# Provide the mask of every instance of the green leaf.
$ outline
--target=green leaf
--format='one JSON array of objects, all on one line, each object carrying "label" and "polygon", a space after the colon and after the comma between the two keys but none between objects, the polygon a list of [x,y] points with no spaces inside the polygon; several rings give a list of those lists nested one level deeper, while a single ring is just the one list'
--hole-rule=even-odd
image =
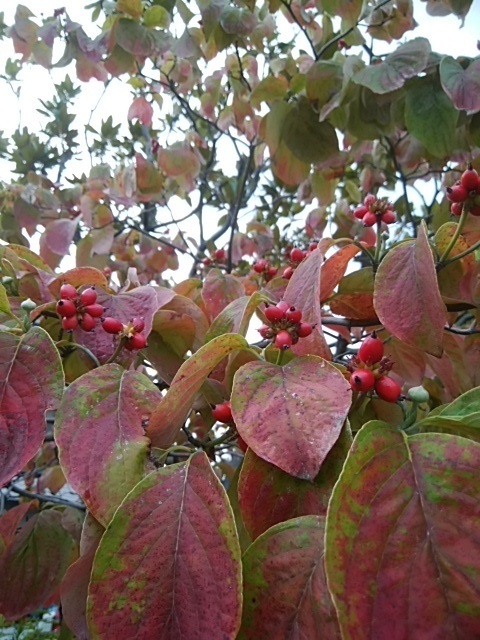
[{"label": "green leaf", "polygon": [[293,154],[301,161],[307,163],[315,163],[324,161],[338,153],[338,140],[335,130],[329,122],[319,122],[319,116],[313,110],[307,101],[303,99],[292,108],[285,119],[282,135],[282,139]]},{"label": "green leaf", "polygon": [[322,0],[322,9],[332,16],[340,16],[344,22],[343,27],[355,27],[361,13],[363,5],[363,0]]},{"label": "green leaf", "polygon": [[12,317],[15,317],[11,310],[10,305],[5,287],[1,284],[0,285],[0,312],[8,315]]}]

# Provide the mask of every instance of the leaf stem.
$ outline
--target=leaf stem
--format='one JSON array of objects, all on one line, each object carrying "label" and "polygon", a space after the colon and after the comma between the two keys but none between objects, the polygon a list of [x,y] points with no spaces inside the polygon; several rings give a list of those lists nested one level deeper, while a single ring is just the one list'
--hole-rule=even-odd
[{"label": "leaf stem", "polygon": [[114,362],[122,350],[124,346],[126,341],[126,337],[122,337],[117,346],[114,352],[110,358],[105,362],[105,364],[109,364]]},{"label": "leaf stem", "polygon": [[[446,265],[444,264],[455,245],[458,239],[465,224],[468,214],[468,210],[464,205],[462,212],[459,222],[458,222],[456,230],[449,243],[445,250],[441,256],[437,264],[437,269],[443,268]],[[457,255],[455,259],[459,259],[459,255]]]},{"label": "leaf stem", "polygon": [[438,263],[437,269],[441,269],[454,262],[461,259],[474,252],[478,249],[480,249],[480,239],[470,247],[462,252],[452,257],[446,261],[442,264]]},{"label": "leaf stem", "polygon": [[91,358],[94,363],[96,367],[101,367],[100,363],[97,357],[92,353],[90,349],[81,344],[69,341],[70,340],[61,340],[56,343],[57,348],[65,346],[79,349],[83,351]]}]

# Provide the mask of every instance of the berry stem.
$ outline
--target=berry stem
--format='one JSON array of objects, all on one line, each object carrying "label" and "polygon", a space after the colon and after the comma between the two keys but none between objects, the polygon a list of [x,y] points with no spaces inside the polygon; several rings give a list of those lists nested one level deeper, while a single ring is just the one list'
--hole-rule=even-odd
[{"label": "berry stem", "polygon": [[123,349],[127,339],[128,338],[122,337],[118,343],[118,344],[114,352],[110,358],[105,362],[105,364],[109,364],[115,362],[116,359],[120,353]]},{"label": "berry stem", "polygon": [[437,270],[439,270],[454,262],[463,258],[479,249],[480,249],[480,239],[470,247],[462,252],[451,257],[451,258],[440,264],[440,260],[437,264]]},{"label": "berry stem", "polygon": [[444,264],[455,245],[458,239],[465,224],[468,213],[468,209],[464,205],[461,216],[458,223],[454,234],[445,250],[441,256],[437,264],[437,270],[445,266]]},{"label": "berry stem", "polygon": [[83,351],[91,358],[94,363],[96,367],[100,367],[101,365],[97,357],[93,354],[91,350],[84,346],[84,345],[67,340],[63,339],[55,343],[57,348],[64,347],[76,348]]},{"label": "berry stem", "polygon": [[276,360],[276,365],[278,366],[282,366],[282,362],[284,353],[284,350],[280,349],[279,348]]},{"label": "berry stem", "polygon": [[379,265],[381,253],[382,250],[383,240],[381,232],[381,219],[378,219],[376,227],[377,239],[375,248],[374,261],[374,272]]}]

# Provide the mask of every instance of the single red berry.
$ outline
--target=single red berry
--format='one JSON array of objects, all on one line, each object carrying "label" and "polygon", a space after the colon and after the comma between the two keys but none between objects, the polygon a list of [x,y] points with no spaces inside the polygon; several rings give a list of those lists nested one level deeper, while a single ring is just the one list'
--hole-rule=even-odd
[{"label": "single red berry", "polygon": [[145,336],[140,333],[135,333],[129,338],[127,340],[125,344],[125,348],[130,351],[143,349],[147,344],[147,340]]},{"label": "single red berry", "polygon": [[478,183],[479,177],[478,173],[470,163],[466,171],[465,170],[460,179],[461,185],[463,187],[468,191],[476,190],[478,187]]},{"label": "single red berry", "polygon": [[353,213],[354,213],[354,217],[358,219],[363,219],[363,218],[368,211],[368,207],[364,205],[361,205],[355,209]]},{"label": "single red berry", "polygon": [[298,309],[292,306],[285,314],[286,319],[292,323],[296,324],[300,323],[302,316],[302,312]]},{"label": "single red berry", "polygon": [[458,203],[452,202],[450,206],[450,210],[452,214],[458,217],[461,216],[463,209],[464,204],[462,203]]},{"label": "single red berry", "polygon": [[276,335],[275,342],[275,346],[280,349],[286,350],[292,346],[293,342],[291,335],[286,330],[282,330]]},{"label": "single red berry", "polygon": [[372,194],[367,194],[364,199],[363,204],[368,208],[377,200],[376,196]]},{"label": "single red berry", "polygon": [[144,330],[145,326],[144,320],[142,318],[136,317],[132,319],[132,326],[135,333],[140,333]]},{"label": "single red berry", "polygon": [[366,338],[365,338],[358,352],[358,358],[363,362],[368,365],[376,364],[378,362],[383,358],[384,352],[384,346],[382,341],[374,333]]},{"label": "single red berry", "polygon": [[62,320],[62,328],[65,330],[70,331],[74,329],[78,326],[78,319],[76,315],[68,317],[64,317]]},{"label": "single red berry", "polygon": [[278,270],[276,267],[269,267],[267,273],[268,277],[271,278],[272,278],[277,274]]},{"label": "single red berry", "polygon": [[104,312],[104,308],[101,304],[95,303],[89,305],[85,307],[85,311],[95,318],[96,317],[100,317],[102,316]]},{"label": "single red berry", "polygon": [[285,268],[283,272],[283,277],[287,279],[288,280],[293,276],[294,270],[291,266],[289,266]]},{"label": "single red berry", "polygon": [[310,244],[308,250],[311,252],[317,249],[318,247],[318,243],[316,242]]},{"label": "single red berry", "polygon": [[305,256],[304,251],[298,248],[295,248],[291,250],[290,254],[290,258],[292,262],[299,263],[304,259]]},{"label": "single red berry", "polygon": [[253,266],[253,270],[257,273],[263,273],[268,265],[267,261],[260,259]]},{"label": "single red berry", "polygon": [[362,392],[366,393],[372,390],[375,384],[375,377],[373,373],[370,369],[358,369],[353,371],[350,377],[350,385],[353,390]]},{"label": "single red berry", "polygon": [[212,415],[215,421],[227,424],[233,422],[233,418],[231,410],[230,403],[227,401],[222,404],[216,405],[212,410]]},{"label": "single red berry", "polygon": [[105,317],[102,321],[102,326],[104,330],[108,333],[113,334],[117,334],[123,330],[123,325],[120,321],[115,318],[111,317]]},{"label": "single red berry", "polygon": [[65,318],[74,316],[78,312],[75,304],[72,300],[68,299],[62,299],[57,302],[56,306],[56,310],[59,315]]},{"label": "single red berry", "polygon": [[401,387],[392,379],[384,375],[375,382],[375,390],[378,396],[385,401],[395,403],[399,398],[401,394]]},{"label": "single red berry", "polygon": [[265,311],[265,315],[266,317],[269,322],[277,322],[283,320],[285,317],[285,312],[280,309],[276,306],[268,306]]},{"label": "single red berry", "polygon": [[272,336],[272,330],[270,326],[266,325],[262,325],[258,330],[263,339],[270,339]]},{"label": "single red berry", "polygon": [[276,307],[282,311],[284,313],[285,313],[289,310],[291,305],[289,305],[286,301],[282,300],[277,303]]},{"label": "single red berry", "polygon": [[369,211],[365,214],[365,215],[362,220],[364,226],[366,227],[370,227],[374,226],[377,222],[377,216],[373,213]]},{"label": "single red berry", "polygon": [[76,288],[72,285],[68,283],[64,283],[60,288],[60,297],[63,299],[69,299],[73,300],[77,298],[78,294]]},{"label": "single red berry", "polygon": [[214,255],[216,260],[221,262],[221,261],[225,260],[226,254],[225,250],[223,249],[219,249],[215,251]]},{"label": "single red berry", "polygon": [[210,266],[212,262],[213,261],[209,258],[204,258],[202,261],[203,265],[206,266]]},{"label": "single red berry", "polygon": [[297,330],[297,333],[300,338],[308,337],[312,333],[313,329],[311,325],[311,324],[305,322],[301,322]]},{"label": "single red berry", "polygon": [[97,300],[97,292],[92,287],[85,289],[80,295],[80,300],[83,305],[87,306],[95,304]]},{"label": "single red berry", "polygon": [[82,316],[79,322],[81,328],[85,331],[92,331],[95,327],[95,320],[93,316],[89,313],[85,312]]},{"label": "single red berry", "polygon": [[447,188],[447,193],[446,198],[452,202],[464,202],[468,197],[468,192],[463,186],[459,185],[455,185],[452,187]]},{"label": "single red berry", "polygon": [[388,209],[382,214],[381,219],[385,224],[391,224],[396,221],[395,211]]},{"label": "single red berry", "polygon": [[237,444],[242,452],[246,453],[248,446],[246,442],[239,436],[238,435]]}]

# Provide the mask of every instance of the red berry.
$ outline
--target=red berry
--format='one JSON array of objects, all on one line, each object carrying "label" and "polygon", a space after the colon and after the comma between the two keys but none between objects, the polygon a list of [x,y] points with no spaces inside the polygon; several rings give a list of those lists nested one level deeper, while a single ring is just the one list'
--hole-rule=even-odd
[{"label": "red berry", "polygon": [[286,301],[282,300],[277,303],[276,307],[282,311],[284,313],[285,313],[289,310],[291,305],[289,305]]},{"label": "red berry", "polygon": [[241,450],[242,451],[245,453],[247,452],[248,446],[246,442],[239,436],[238,435],[237,444]]},{"label": "red berry", "polygon": [[212,415],[215,420],[222,423],[227,424],[233,422],[233,418],[231,410],[230,404],[227,400],[227,402],[215,406],[212,411]]},{"label": "red berry", "polygon": [[308,250],[311,252],[317,249],[318,245],[319,244],[315,242],[310,244]]},{"label": "red berry", "polygon": [[268,277],[272,278],[277,274],[278,270],[277,268],[273,267],[269,267],[267,273]]},{"label": "red berry", "polygon": [[82,304],[86,306],[92,305],[96,303],[97,299],[97,294],[94,288],[86,288],[80,295],[80,299]]},{"label": "red berry", "polygon": [[285,330],[281,330],[276,336],[275,341],[275,345],[277,348],[285,350],[291,347],[293,343],[292,336]]},{"label": "red berry", "polygon": [[384,375],[375,382],[375,390],[378,396],[385,401],[395,403],[399,398],[401,394],[401,387],[392,379]]},{"label": "red berry", "polygon": [[303,260],[305,256],[304,252],[300,249],[299,248],[295,248],[291,250],[290,254],[290,258],[292,262],[299,263]]},{"label": "red berry", "polygon": [[104,311],[104,307],[101,305],[97,303],[93,304],[91,304],[85,307],[85,311],[93,317],[100,317],[103,315]]},{"label": "red berry", "polygon": [[115,318],[111,317],[105,317],[102,321],[102,326],[104,330],[108,333],[113,334],[117,334],[123,330],[123,325],[120,321]]},{"label": "red berry", "polygon": [[357,391],[366,392],[372,390],[375,384],[375,377],[373,373],[370,369],[358,369],[353,371],[350,377],[350,385],[352,389]]},{"label": "red berry", "polygon": [[204,258],[202,261],[203,265],[206,266],[210,266],[212,262],[210,258]]},{"label": "red berry", "polygon": [[452,201],[450,208],[451,213],[457,217],[461,216],[463,209],[463,203],[453,203]]},{"label": "red berry", "polygon": [[292,267],[289,266],[285,268],[283,272],[283,277],[287,279],[288,280],[293,276],[294,270]]},{"label": "red berry", "polygon": [[263,273],[265,270],[268,264],[266,260],[261,259],[256,262],[253,266],[253,270],[257,273]]},{"label": "red berry", "polygon": [[76,315],[68,317],[64,317],[62,320],[62,328],[65,330],[70,331],[74,329],[78,326],[78,319]]},{"label": "red berry", "polygon": [[465,170],[460,179],[461,185],[463,187],[468,191],[476,190],[478,188],[478,184],[479,176],[476,170],[475,171],[470,163],[467,170]]},{"label": "red berry", "polygon": [[68,299],[62,299],[57,302],[56,306],[56,310],[59,315],[65,318],[74,316],[78,312],[75,304],[72,300]]},{"label": "red berry", "polygon": [[136,317],[132,319],[132,326],[135,333],[140,333],[144,330],[145,326],[144,320],[142,318]]},{"label": "red berry", "polygon": [[365,205],[361,205],[355,209],[354,212],[354,216],[358,219],[363,219],[363,218],[368,211],[368,209]]},{"label": "red berry", "polygon": [[451,188],[447,188],[447,199],[453,202],[464,202],[467,198],[469,194],[467,190],[463,186],[459,185],[455,185]]},{"label": "red berry", "polygon": [[266,317],[269,322],[277,322],[283,320],[285,317],[285,312],[280,309],[276,306],[268,306],[265,311],[265,315]]},{"label": "red berry", "polygon": [[369,211],[365,214],[365,215],[362,220],[364,226],[367,227],[371,227],[377,223],[377,216],[373,213]]},{"label": "red berry", "polygon": [[364,205],[368,208],[377,200],[376,196],[372,194],[367,194],[364,199]]},{"label": "red berry", "polygon": [[272,336],[272,328],[267,325],[262,325],[258,330],[263,339],[270,339]]},{"label": "red berry", "polygon": [[143,349],[147,344],[147,339],[143,334],[139,333],[135,333],[129,338],[127,340],[125,344],[125,348],[130,351]]},{"label": "red berry", "polygon": [[286,313],[285,315],[286,319],[292,323],[297,324],[301,321],[302,316],[302,312],[294,307],[292,306]]},{"label": "red berry", "polygon": [[79,323],[81,328],[85,331],[90,331],[94,329],[95,327],[95,320],[90,313],[85,312],[82,316]]},{"label": "red berry", "polygon": [[381,219],[385,224],[392,224],[396,219],[395,213],[392,209],[388,209],[382,214]]},{"label": "red berry", "polygon": [[225,259],[226,255],[226,253],[224,249],[219,249],[215,251],[214,256],[216,260],[221,262],[222,261]]},{"label": "red berry", "polygon": [[301,338],[307,337],[311,334],[313,330],[312,326],[308,323],[304,322],[301,322],[297,330],[298,336]]},{"label": "red berry", "polygon": [[73,300],[77,298],[78,293],[76,289],[73,285],[66,283],[65,283],[61,286],[60,291],[60,297],[63,299],[69,299]]},{"label": "red berry", "polygon": [[384,352],[384,346],[382,341],[374,334],[370,335],[363,342],[358,352],[358,358],[366,364],[370,365],[378,363],[383,358]]}]

